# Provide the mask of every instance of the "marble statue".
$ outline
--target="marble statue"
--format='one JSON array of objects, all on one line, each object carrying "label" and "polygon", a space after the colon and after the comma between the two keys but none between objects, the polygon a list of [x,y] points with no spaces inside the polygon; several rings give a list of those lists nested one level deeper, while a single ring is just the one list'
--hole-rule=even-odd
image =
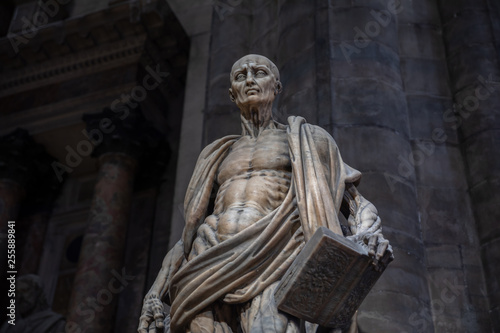
[{"label": "marble statue", "polygon": [[15,325],[10,325],[7,321],[0,329],[0,333],[24,333],[28,332],[45,333],[60,333],[65,332],[65,327],[66,321],[63,316],[52,311],[49,306],[42,285],[41,279],[36,275],[29,274],[21,276],[16,279],[16,309],[17,313]]},{"label": "marble statue", "polygon": [[[342,235],[342,228],[338,215],[340,209],[348,216],[347,238],[364,245],[375,261],[392,249],[381,233],[381,221],[375,207],[356,190],[361,173],[344,163],[334,139],[322,128],[306,123],[302,117],[289,117],[287,125],[277,123],[272,116],[272,103],[282,89],[278,68],[268,58],[258,55],[248,55],[235,62],[231,70],[229,96],[241,111],[242,134],[223,137],[209,145],[200,154],[185,197],[185,226],[182,238],[167,254],[155,282],[145,297],[138,332],[157,332],[172,332],[317,332],[318,325],[301,322],[298,318],[278,310],[274,301],[273,294],[282,276],[317,229],[322,226]],[[163,302],[171,306],[169,315],[165,316]]]}]

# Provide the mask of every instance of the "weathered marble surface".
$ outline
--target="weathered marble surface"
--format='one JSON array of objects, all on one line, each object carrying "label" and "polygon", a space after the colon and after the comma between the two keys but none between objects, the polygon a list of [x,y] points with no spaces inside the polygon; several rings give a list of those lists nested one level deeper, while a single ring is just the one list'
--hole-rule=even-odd
[{"label": "weathered marble surface", "polygon": [[[267,58],[256,55],[248,55],[237,61],[231,70],[229,96],[241,111],[242,135],[225,136],[206,147],[200,156],[187,191],[184,208],[186,224],[182,238],[166,256],[157,278],[145,298],[139,328],[140,333],[163,328],[165,316],[162,301],[171,304],[169,332],[201,332],[205,330],[227,332],[255,330],[269,332],[299,332],[301,324],[298,318],[277,310],[273,294],[280,279],[306,243],[319,227],[326,227],[338,233],[342,233],[338,215],[341,205],[348,220],[352,240],[366,246],[368,254],[376,261],[391,249],[381,232],[381,223],[376,208],[355,189],[361,174],[343,162],[335,142],[327,132],[319,127],[307,124],[302,117],[289,117],[287,126],[277,123],[272,119],[272,103],[282,88],[277,67]],[[318,325],[308,325],[308,332],[315,332]]]}]

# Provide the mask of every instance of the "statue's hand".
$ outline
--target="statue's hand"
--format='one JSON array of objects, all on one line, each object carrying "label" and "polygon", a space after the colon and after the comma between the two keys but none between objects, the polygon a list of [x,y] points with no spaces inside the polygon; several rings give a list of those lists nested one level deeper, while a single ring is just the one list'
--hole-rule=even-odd
[{"label": "statue's hand", "polygon": [[143,306],[140,319],[138,330],[139,333],[163,333],[164,329],[164,322],[165,316],[163,303],[160,298],[158,294],[154,293],[148,293],[145,297],[143,302]]},{"label": "statue's hand", "polygon": [[[392,247],[390,246],[389,241],[385,239],[383,235],[380,231],[375,232],[367,231],[351,236],[347,236],[347,238],[361,245],[367,249],[370,257],[374,258],[374,265],[377,267],[381,259],[386,258],[382,264],[386,265],[394,259]],[[384,257],[387,251],[390,255]]]}]

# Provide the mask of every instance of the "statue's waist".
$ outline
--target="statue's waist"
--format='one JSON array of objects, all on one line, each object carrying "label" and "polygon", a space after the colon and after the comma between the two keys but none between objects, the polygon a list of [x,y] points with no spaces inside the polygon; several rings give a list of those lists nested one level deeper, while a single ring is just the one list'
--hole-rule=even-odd
[{"label": "statue's waist", "polygon": [[242,179],[259,178],[275,178],[278,180],[291,180],[291,170],[277,169],[254,169],[250,162],[247,167],[243,169],[230,171],[223,169],[219,171],[219,175],[231,173],[230,177],[219,177],[218,181],[221,186],[221,189],[226,186],[232,182]]},{"label": "statue's waist", "polygon": [[237,202],[229,206],[218,212],[214,212],[214,214],[209,216],[205,219],[205,223],[209,225],[217,234],[218,238],[222,241],[247,228],[271,213],[273,209],[263,206],[261,203],[249,200],[245,202]]},{"label": "statue's waist", "polygon": [[256,171],[248,173],[246,177],[239,176],[225,182],[220,188],[217,197],[214,212],[217,215],[230,210],[251,209],[257,210],[265,214],[269,213],[281,204],[289,190],[291,182],[289,173],[281,171],[269,172]]}]

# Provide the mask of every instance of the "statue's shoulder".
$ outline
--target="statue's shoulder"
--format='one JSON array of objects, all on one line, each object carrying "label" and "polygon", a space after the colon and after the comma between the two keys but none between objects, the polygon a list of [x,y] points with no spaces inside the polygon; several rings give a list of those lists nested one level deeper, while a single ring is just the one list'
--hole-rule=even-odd
[{"label": "statue's shoulder", "polygon": [[199,159],[204,159],[221,150],[225,150],[228,148],[242,136],[240,135],[230,135],[226,136],[216,140],[205,147],[200,154]]}]

